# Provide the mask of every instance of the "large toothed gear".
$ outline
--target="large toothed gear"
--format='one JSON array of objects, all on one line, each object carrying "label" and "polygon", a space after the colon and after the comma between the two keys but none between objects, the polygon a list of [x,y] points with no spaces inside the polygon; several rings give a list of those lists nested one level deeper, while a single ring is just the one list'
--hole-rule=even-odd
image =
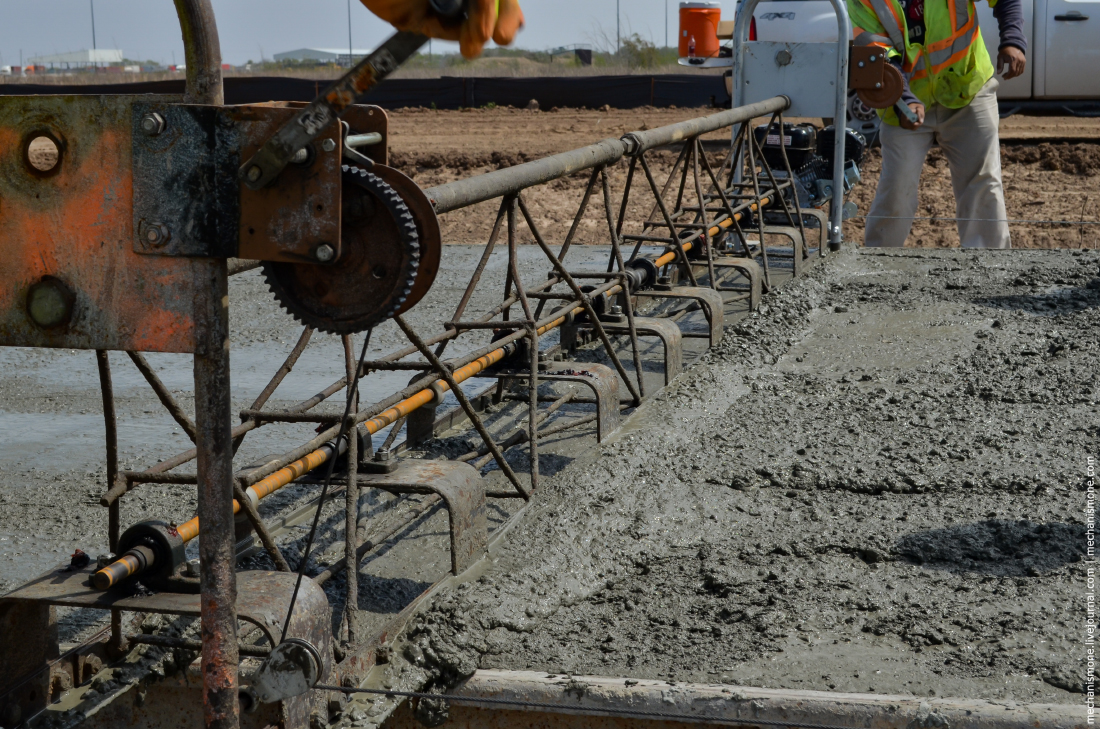
[{"label": "large toothed gear", "polygon": [[427,226],[416,219],[397,190],[377,175],[357,167],[343,166],[342,249],[339,259],[332,266],[268,261],[263,264],[263,273],[278,302],[299,321],[319,331],[341,334],[349,334],[364,331],[409,308],[421,265],[421,230]]}]

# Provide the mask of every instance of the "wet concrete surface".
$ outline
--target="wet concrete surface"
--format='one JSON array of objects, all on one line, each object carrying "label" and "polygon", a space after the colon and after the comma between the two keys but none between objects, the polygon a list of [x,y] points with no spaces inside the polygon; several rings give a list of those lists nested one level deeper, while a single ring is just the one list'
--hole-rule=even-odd
[{"label": "wet concrete surface", "polygon": [[[444,594],[411,631],[436,675],[450,680],[481,666],[843,691],[897,692],[1067,703],[1079,700],[1078,626],[1083,612],[1083,474],[1094,443],[1099,255],[1092,252],[863,252],[840,255],[768,297],[761,312],[730,327],[722,344],[631,418],[612,442],[593,448],[591,433],[565,433],[547,446],[543,487],[479,580]],[[9,588],[60,562],[76,546],[94,554],[106,547],[106,510],[97,505],[103,486],[98,381],[91,353],[7,350],[0,380],[2,501],[7,514],[0,532],[0,587]],[[446,516],[436,509],[407,530],[401,548],[384,547],[363,563],[358,583],[367,633],[448,570]],[[296,340],[299,329],[274,305],[255,271],[233,280],[234,407],[246,407]],[[124,467],[145,466],[189,445],[127,360],[114,356]],[[318,337],[271,403],[278,406],[305,398],[342,374],[339,341]],[[412,320],[426,334],[449,316],[480,250],[448,246],[441,281]],[[185,519],[195,512],[192,487],[145,486],[125,498],[123,525],[147,518]],[[281,426],[249,436],[237,465],[308,440],[309,426]],[[324,510],[314,572],[342,556],[342,496]],[[190,359],[165,355],[150,359],[189,410]],[[317,487],[294,485],[263,503],[265,514],[303,504]],[[503,286],[503,262],[495,260],[471,310],[489,307]],[[401,335],[388,325],[375,332],[371,355],[397,349]],[[97,616],[63,615],[62,640],[77,638]],[[362,499],[364,514],[384,515],[393,498],[368,489]],[[547,269],[533,249],[525,248],[524,280],[542,281]],[[294,565],[305,536],[300,528],[280,540]],[[367,382],[364,400],[393,391],[394,381]],[[494,529],[512,513],[503,503],[490,511]],[[341,576],[326,588],[339,614]],[[466,443],[459,433],[437,447],[448,453]],[[518,447],[508,459],[521,466],[527,453]],[[504,416],[490,424],[501,432],[512,426]],[[475,336],[451,354],[480,345]]]},{"label": "wet concrete surface", "polygon": [[1097,373],[1100,369],[1100,256],[1094,251],[966,251],[844,252],[769,297],[759,313],[730,328],[721,346],[635,414],[618,435],[548,480],[484,575],[439,597],[410,632],[442,684],[481,667],[824,690],[951,696],[1046,703],[1081,703],[1085,601],[1085,473],[1097,441]]}]

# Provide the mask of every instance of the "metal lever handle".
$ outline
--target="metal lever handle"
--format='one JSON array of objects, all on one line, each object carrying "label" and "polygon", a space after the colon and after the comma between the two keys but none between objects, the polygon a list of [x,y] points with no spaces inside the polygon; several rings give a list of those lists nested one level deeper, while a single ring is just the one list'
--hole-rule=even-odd
[{"label": "metal lever handle", "polygon": [[1062,21],[1077,22],[1089,20],[1089,16],[1082,15],[1079,13],[1074,13],[1072,14],[1062,14],[1054,16],[1055,21]]},{"label": "metal lever handle", "polygon": [[[428,38],[420,33],[399,32],[392,36],[380,47],[325,90],[312,102],[283,125],[239,170],[239,178],[249,189],[258,190],[270,184],[295,157],[298,151],[312,143],[326,127],[341,116],[347,108],[377,85],[428,42]],[[465,10],[466,0],[429,0],[433,8],[440,7],[444,18],[458,18]],[[455,5],[458,9],[458,16],[446,15],[455,11]]]},{"label": "metal lever handle", "polygon": [[895,110],[898,115],[903,116],[912,124],[918,124],[919,118],[915,112],[906,104],[899,101],[894,106]]}]

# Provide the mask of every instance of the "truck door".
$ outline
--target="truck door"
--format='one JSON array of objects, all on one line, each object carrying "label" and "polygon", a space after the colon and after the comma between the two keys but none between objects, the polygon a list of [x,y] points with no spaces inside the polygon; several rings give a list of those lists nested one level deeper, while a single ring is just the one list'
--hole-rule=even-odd
[{"label": "truck door", "polygon": [[[1033,93],[1033,74],[1038,66],[1036,61],[1041,49],[1036,47],[1033,21],[1035,0],[1022,0],[1024,20],[1024,31],[1029,47],[1027,53],[1028,64],[1024,74],[1014,79],[1002,81],[997,93],[1000,99],[1030,99]],[[995,65],[999,46],[999,28],[990,6],[985,2],[976,2],[975,6],[978,14],[979,26],[991,59]]]},{"label": "truck door", "polygon": [[1041,40],[1045,34],[1045,67],[1043,71],[1045,86],[1041,94],[1047,98],[1065,98],[1069,99],[1100,98],[1100,0],[1047,0],[1038,4],[1042,17],[1037,19],[1037,32],[1045,25],[1045,33],[1036,33]]}]

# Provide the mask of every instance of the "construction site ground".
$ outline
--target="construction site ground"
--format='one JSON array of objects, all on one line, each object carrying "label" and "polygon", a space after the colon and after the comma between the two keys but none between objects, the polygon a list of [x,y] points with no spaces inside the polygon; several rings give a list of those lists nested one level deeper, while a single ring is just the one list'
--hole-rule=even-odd
[{"label": "construction site ground", "polygon": [[[1100,351],[1100,251],[1100,235],[1100,226],[1013,225],[1017,248],[1052,249],[979,252],[951,250],[845,251],[767,296],[760,311],[730,326],[722,343],[633,416],[609,444],[578,438],[574,451],[554,460],[540,491],[478,580],[440,595],[409,634],[426,656],[428,674],[449,681],[482,667],[822,690],[969,697],[1044,703],[1081,702],[1085,469],[1097,441],[1096,408]],[[0,589],[5,591],[62,561],[77,547],[93,552],[106,542],[101,409],[94,357],[86,352],[11,349],[0,353],[1,504],[8,515],[0,529]],[[392,162],[425,187],[700,114],[699,110],[531,111],[495,109],[460,112],[404,110],[390,114]],[[1008,217],[1034,220],[1100,220],[1100,120],[1013,117],[1002,122]],[[231,281],[234,406],[245,407],[297,336],[298,328],[275,304],[255,271]],[[142,465],[190,445],[121,355],[114,358],[125,468]],[[429,333],[447,319],[497,212],[486,204],[442,216],[446,255],[439,284],[410,320]],[[406,556],[361,585],[361,596],[379,590],[375,612],[391,613],[446,570],[445,546],[415,570]],[[185,519],[194,512],[194,487],[148,485],[124,501],[123,525],[146,518]],[[334,339],[304,358],[273,402],[300,400],[341,375],[339,342]],[[582,175],[525,194],[536,220],[559,241],[586,180]],[[934,149],[922,180],[922,215],[949,217],[954,212],[945,162]],[[163,354],[150,359],[190,410],[191,358]],[[958,245],[952,223],[918,220],[909,244],[940,248]],[[276,430],[241,451],[257,458],[299,444],[302,437]],[[879,156],[872,150],[853,198],[865,214],[877,178]],[[420,688],[425,673],[398,660],[390,662],[392,684]],[[103,616],[63,615],[62,641],[72,642]],[[607,225],[595,212],[583,221],[579,242],[603,242]],[[397,349],[400,334],[390,324],[376,331],[371,354]],[[445,531],[435,522],[424,525],[425,543],[440,547]],[[304,486],[271,501],[271,509],[303,498]],[[372,384],[381,394],[405,385],[399,376]],[[846,237],[858,247],[861,223],[847,223]],[[547,275],[542,263],[522,272],[534,282]],[[671,150],[659,159],[658,179],[675,158]],[[612,184],[620,189],[627,170],[613,169]]]}]

